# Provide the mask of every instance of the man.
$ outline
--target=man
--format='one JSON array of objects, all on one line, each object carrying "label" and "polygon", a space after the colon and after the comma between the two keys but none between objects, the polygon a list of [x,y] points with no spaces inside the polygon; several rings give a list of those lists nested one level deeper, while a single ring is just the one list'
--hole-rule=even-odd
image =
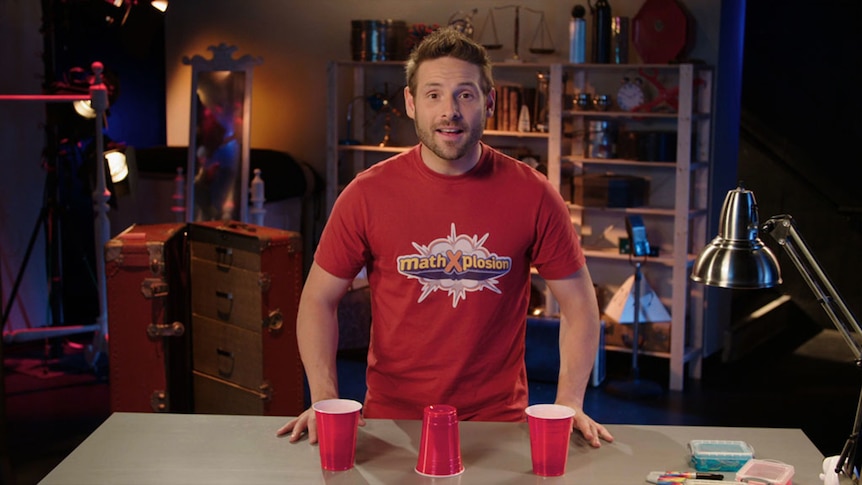
[{"label": "man", "polygon": [[[495,99],[490,61],[482,47],[452,29],[442,29],[428,36],[413,52],[406,68],[405,109],[414,122],[420,144],[359,174],[339,196],[323,233],[302,294],[297,321],[298,341],[313,401],[338,397],[336,362],[338,328],[336,306],[361,268],[367,268],[372,300],[372,328],[368,359],[364,418],[421,419],[426,404],[450,404],[457,408],[460,420],[523,421],[528,400],[524,353],[531,266],[535,267],[559,302],[561,310],[560,339],[561,363],[556,402],[576,409],[575,426],[594,447],[613,439],[606,429],[583,413],[583,397],[598,344],[599,320],[595,294],[585,260],[563,199],[542,174],[480,142],[487,117],[493,114]],[[309,409],[277,431],[296,442],[307,429],[310,443],[317,442],[314,412]]]}]

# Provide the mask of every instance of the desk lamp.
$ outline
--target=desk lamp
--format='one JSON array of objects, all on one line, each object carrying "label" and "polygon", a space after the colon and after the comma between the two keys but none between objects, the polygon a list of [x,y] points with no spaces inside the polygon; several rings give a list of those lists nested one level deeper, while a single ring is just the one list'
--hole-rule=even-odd
[{"label": "desk lamp", "polygon": [[[751,289],[772,287],[782,282],[776,257],[758,238],[758,216],[754,193],[740,186],[734,190],[729,191],[723,205],[719,225],[719,234],[700,253],[695,260],[691,276],[693,281],[712,286],[728,288]],[[858,321],[850,311],[801,236],[791,215],[772,216],[759,230],[772,236],[788,255],[853,353],[857,367],[862,367],[862,345],[853,337],[862,333]],[[858,484],[857,453],[857,441],[862,430],[862,395],[861,393],[852,430],[835,465],[835,474],[845,474]]]}]

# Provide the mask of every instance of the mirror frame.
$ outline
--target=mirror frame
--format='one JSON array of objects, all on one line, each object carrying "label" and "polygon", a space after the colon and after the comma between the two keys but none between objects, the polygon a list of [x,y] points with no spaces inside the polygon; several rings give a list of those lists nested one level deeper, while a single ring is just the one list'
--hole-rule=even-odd
[{"label": "mirror frame", "polygon": [[262,63],[262,58],[249,55],[234,59],[233,54],[238,48],[222,43],[216,46],[209,46],[208,50],[212,51],[212,59],[207,59],[199,55],[183,58],[183,64],[192,66],[189,148],[186,172],[186,222],[196,222],[195,181],[197,173],[198,133],[198,110],[201,103],[198,95],[199,83],[201,74],[223,71],[244,74],[244,92],[243,96],[239,178],[239,192],[234,194],[234,205],[233,214],[237,214],[240,222],[248,223],[250,153],[251,100],[253,67]]}]

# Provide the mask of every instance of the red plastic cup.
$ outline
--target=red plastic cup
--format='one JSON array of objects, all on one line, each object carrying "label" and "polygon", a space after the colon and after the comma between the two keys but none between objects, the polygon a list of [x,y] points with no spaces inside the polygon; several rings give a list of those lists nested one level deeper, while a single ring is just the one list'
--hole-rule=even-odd
[{"label": "red plastic cup", "polygon": [[534,474],[542,476],[559,476],[565,473],[569,442],[571,434],[575,412],[571,407],[553,404],[537,404],[526,408],[529,426],[532,464]]},{"label": "red plastic cup", "polygon": [[441,477],[454,476],[463,473],[464,469],[461,458],[459,429],[456,408],[448,405],[437,404],[425,407],[423,417],[419,454],[415,471],[422,475],[433,477]]},{"label": "red plastic cup", "polygon": [[312,405],[316,418],[319,450],[321,465],[324,470],[335,471],[347,470],[354,466],[356,443],[361,404],[356,401],[345,399],[330,399],[316,402]]}]

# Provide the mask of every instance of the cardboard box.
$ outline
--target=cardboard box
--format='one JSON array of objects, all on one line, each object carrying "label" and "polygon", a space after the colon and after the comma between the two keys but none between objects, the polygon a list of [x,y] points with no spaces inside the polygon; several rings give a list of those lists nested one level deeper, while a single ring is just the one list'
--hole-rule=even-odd
[{"label": "cardboard box", "polygon": [[[638,347],[639,351],[665,352],[670,352],[670,322],[649,322],[647,323],[641,323],[638,331],[639,343]],[[605,344],[609,346],[632,348],[633,338],[633,324],[622,324],[605,314],[601,316],[605,323]]]},{"label": "cardboard box", "polygon": [[582,174],[574,177],[574,203],[585,206],[610,207],[634,207],[646,205],[648,201],[649,183],[645,178],[626,175],[608,174]]}]

